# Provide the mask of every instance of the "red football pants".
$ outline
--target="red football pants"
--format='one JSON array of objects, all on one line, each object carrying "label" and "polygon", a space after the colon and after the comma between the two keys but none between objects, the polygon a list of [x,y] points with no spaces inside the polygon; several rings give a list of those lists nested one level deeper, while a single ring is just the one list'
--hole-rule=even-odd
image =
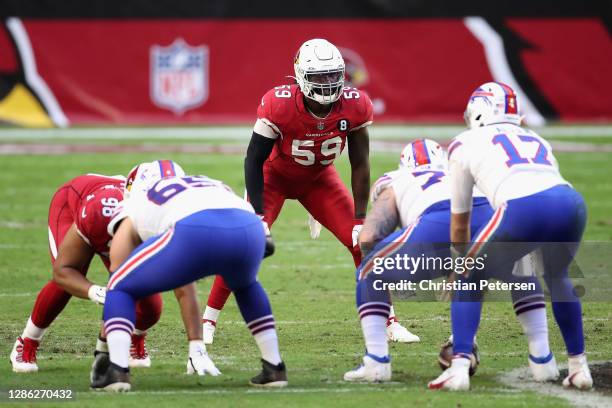
[{"label": "red football pants", "polygon": [[[62,311],[72,297],[51,279],[41,290],[36,299],[31,315],[32,322],[39,328],[47,328]],[[67,202],[67,190],[69,186],[58,189],[51,202],[48,221],[49,245],[52,265],[57,257],[57,252],[67,232],[73,223],[72,215]],[[163,304],[160,294],[155,294],[141,300],[137,303],[135,328],[144,331],[153,326],[160,318]],[[86,276],[87,267],[83,272]]]},{"label": "red football pants", "polygon": [[[355,224],[353,199],[333,165],[327,167],[311,180],[298,180],[287,178],[266,163],[264,167],[264,220],[272,227],[286,199],[297,199],[312,216],[335,235],[338,240],[350,251],[356,266],[361,263],[361,253],[358,247],[352,247],[352,230]],[[221,276],[217,275],[214,282],[207,302],[208,306],[219,310],[223,308],[231,292],[224,282]]]}]

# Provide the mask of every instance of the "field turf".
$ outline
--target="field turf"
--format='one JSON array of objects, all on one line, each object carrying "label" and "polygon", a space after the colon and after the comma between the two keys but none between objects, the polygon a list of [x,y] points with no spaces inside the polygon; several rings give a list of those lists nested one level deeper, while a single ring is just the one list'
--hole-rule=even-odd
[{"label": "field turf", "polygon": [[[310,239],[306,223],[307,214],[296,202],[287,202],[273,229],[278,252],[264,263],[259,277],[270,297],[279,330],[282,352],[288,368],[290,387],[277,391],[261,391],[247,387],[248,379],[259,371],[258,353],[232,298],[222,314],[214,344],[208,350],[224,375],[216,378],[185,376],[187,345],[178,309],[172,294],[164,294],[165,309],[160,322],[150,331],[148,342],[153,362],[152,369],[133,369],[133,392],[126,395],[99,394],[88,390],[88,375],[102,308],[88,301],[73,299],[47,333],[39,351],[39,374],[13,374],[7,358],[15,338],[21,333],[38,291],[51,276],[47,242],[47,213],[49,200],[57,187],[74,176],[84,173],[125,174],[135,163],[161,158],[170,158],[179,162],[188,172],[222,179],[240,193],[244,189],[241,155],[132,153],[0,156],[0,337],[0,403],[8,402],[6,391],[10,389],[71,389],[75,391],[75,402],[44,402],[49,405],[73,404],[80,407],[128,406],[251,406],[264,407],[287,406],[435,406],[492,407],[529,406],[562,407],[568,404],[565,400],[533,392],[519,391],[497,380],[500,373],[527,364],[526,343],[509,302],[485,303],[479,339],[482,360],[478,374],[472,379],[472,391],[468,393],[430,392],[425,384],[439,374],[436,357],[440,345],[449,334],[449,305],[445,303],[396,302],[399,319],[421,338],[421,343],[410,345],[392,344],[393,383],[383,385],[346,384],[342,380],[343,373],[359,363],[364,347],[354,305],[354,271],[350,255],[326,230],[317,242]],[[590,211],[585,239],[611,241],[612,234],[612,153],[558,153],[563,173],[585,197]],[[590,361],[612,359],[612,308],[609,303],[589,303],[584,305],[586,339]],[[371,156],[373,178],[396,165],[397,155],[377,153]],[[561,364],[566,361],[559,332],[549,315],[552,348]],[[106,274],[100,262],[95,260],[88,276],[98,284],[104,283]],[[200,281],[199,290],[204,302],[213,278]],[[346,181],[348,174],[348,162],[345,155],[336,163]]]}]

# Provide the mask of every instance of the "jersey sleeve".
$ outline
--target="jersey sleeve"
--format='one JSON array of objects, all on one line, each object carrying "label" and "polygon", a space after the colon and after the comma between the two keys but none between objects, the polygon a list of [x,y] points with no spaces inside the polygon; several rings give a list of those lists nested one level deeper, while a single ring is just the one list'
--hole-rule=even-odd
[{"label": "jersey sleeve", "polygon": [[448,149],[449,161],[449,166],[451,189],[451,212],[455,214],[462,214],[470,211],[472,206],[472,197],[475,182],[470,167],[468,150],[462,138],[456,137],[450,144]]},{"label": "jersey sleeve", "polygon": [[113,237],[115,233],[117,228],[121,221],[128,217],[128,210],[125,205],[126,201],[122,201],[115,209],[107,226],[107,232],[110,237]]},{"label": "jersey sleeve", "polygon": [[369,96],[366,92],[354,88],[350,88],[345,90],[343,95],[345,102],[352,105],[352,117],[350,120],[350,126],[349,133],[371,125],[373,122],[373,105]]},{"label": "jersey sleeve", "polygon": [[402,175],[401,170],[390,171],[385,173],[380,177],[376,181],[373,185],[371,189],[371,194],[370,198],[372,203],[374,203],[383,191],[393,183],[396,179]]},{"label": "jersey sleeve", "polygon": [[282,138],[281,125],[286,108],[285,105],[286,103],[293,100],[293,90],[288,86],[283,86],[270,89],[261,99],[257,112],[257,120],[254,127],[254,132],[266,137],[273,139]]},{"label": "jersey sleeve", "polygon": [[122,191],[117,188],[102,188],[88,195],[82,203],[77,217],[75,222],[79,235],[97,252],[102,252],[108,250],[108,243],[112,237],[108,234],[107,227],[115,210],[122,198]]}]

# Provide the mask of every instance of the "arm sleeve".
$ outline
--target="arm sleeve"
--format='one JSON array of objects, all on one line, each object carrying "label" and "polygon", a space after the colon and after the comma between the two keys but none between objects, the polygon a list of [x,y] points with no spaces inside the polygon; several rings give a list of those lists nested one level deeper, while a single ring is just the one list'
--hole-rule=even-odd
[{"label": "arm sleeve", "polygon": [[275,140],[261,135],[255,132],[253,132],[247,151],[244,167],[246,188],[249,200],[256,213],[262,215],[263,213],[263,191],[264,187],[263,166],[264,162],[269,156],[275,143]]},{"label": "arm sleeve", "polygon": [[450,161],[449,166],[451,185],[451,212],[455,214],[462,214],[471,211],[472,205],[472,195],[474,184],[474,179],[469,169],[461,158],[463,151],[455,151]]},{"label": "arm sleeve", "polygon": [[362,91],[358,91],[355,89],[349,92],[357,92],[360,96],[357,101],[357,106],[354,119],[355,123],[351,123],[349,132],[353,132],[370,125],[373,123],[373,104],[367,93]]}]

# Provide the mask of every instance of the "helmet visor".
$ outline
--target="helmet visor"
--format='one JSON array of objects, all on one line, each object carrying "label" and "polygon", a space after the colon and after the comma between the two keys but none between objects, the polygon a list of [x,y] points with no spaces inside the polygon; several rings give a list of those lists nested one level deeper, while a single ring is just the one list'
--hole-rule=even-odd
[{"label": "helmet visor", "polygon": [[344,70],[340,69],[336,70],[322,71],[307,73],[305,75],[305,81],[311,88],[314,93],[326,97],[331,97],[340,93],[344,84]]}]

